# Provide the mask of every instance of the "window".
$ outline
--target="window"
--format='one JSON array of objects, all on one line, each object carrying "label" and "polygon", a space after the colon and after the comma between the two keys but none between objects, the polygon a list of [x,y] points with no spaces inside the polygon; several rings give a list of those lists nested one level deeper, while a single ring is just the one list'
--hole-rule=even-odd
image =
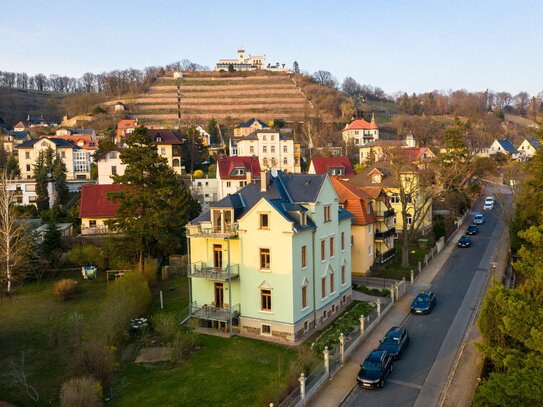
[{"label": "window", "polygon": [[324,222],[328,222],[331,221],[331,206],[329,205],[325,205],[324,208]]},{"label": "window", "polygon": [[267,289],[265,290],[261,290],[261,310],[264,311],[272,311],[272,307],[271,290]]},{"label": "window", "polygon": [[270,136],[271,141],[274,141],[275,140],[275,136],[273,135]]},{"label": "window", "polygon": [[325,240],[321,240],[321,261],[325,261],[326,257],[325,248]]},{"label": "window", "polygon": [[271,146],[270,148],[270,152],[273,153],[275,153],[275,146]]},{"label": "window", "polygon": [[253,154],[254,154],[254,146],[250,146],[250,153]]},{"label": "window", "polygon": [[283,153],[287,153],[288,151],[288,147],[289,146],[285,145],[283,147]]},{"label": "window", "polygon": [[369,244],[368,249],[368,256],[370,256],[371,258],[372,254],[372,244]]},{"label": "window", "polygon": [[109,154],[109,158],[112,159],[116,159],[117,157],[117,156],[116,152],[110,152]]},{"label": "window", "polygon": [[235,168],[234,175],[237,176],[243,176],[245,174],[245,170],[242,168],[237,168],[236,170]]},{"label": "window", "polygon": [[335,253],[334,248],[335,243],[335,239],[334,237],[330,237],[330,257],[334,257]]},{"label": "window", "polygon": [[25,157],[26,159],[30,159],[30,152],[25,152]]},{"label": "window", "polygon": [[409,225],[409,227],[412,223],[412,216],[411,214],[407,214],[406,217],[407,225]]},{"label": "window", "polygon": [[370,223],[368,226],[368,234],[371,234],[372,232],[372,226]]},{"label": "window", "polygon": [[344,251],[345,249],[345,232],[342,232],[341,235],[341,250]]},{"label": "window", "polygon": [[239,183],[239,187],[241,188],[245,186],[247,183],[246,181],[240,181]]},{"label": "window", "polygon": [[260,229],[269,229],[269,215],[267,214],[262,213],[259,215],[260,225]]},{"label": "window", "polygon": [[305,309],[307,306],[307,286],[303,286],[302,289],[302,309]]},{"label": "window", "polygon": [[288,161],[287,157],[284,157],[283,162],[284,165],[288,165]]},{"label": "window", "polygon": [[400,195],[395,193],[390,196],[390,203],[393,204],[399,204],[400,202]]},{"label": "window", "polygon": [[111,173],[112,175],[116,175],[117,174],[117,170],[116,166],[111,166]]},{"label": "window", "polygon": [[371,205],[369,202],[367,205],[367,214],[371,214]]},{"label": "window", "polygon": [[165,155],[166,153],[165,147],[161,147],[160,149],[160,153],[161,155]]},{"label": "window", "polygon": [[263,270],[270,270],[270,249],[262,249],[261,247],[260,252],[260,269]]},{"label": "window", "polygon": [[94,228],[97,226],[97,221],[95,220],[89,220],[89,227]]},{"label": "window", "polygon": [[306,321],[304,323],[304,331],[307,331],[309,328],[309,323],[310,322]]},{"label": "window", "polygon": [[321,290],[322,298],[325,298],[326,296],[326,279],[324,276],[321,280]]},{"label": "window", "polygon": [[302,268],[307,267],[307,246],[303,245],[301,249],[301,258]]},{"label": "window", "polygon": [[229,181],[227,181],[226,184],[227,187],[231,187],[231,182]]},{"label": "window", "polygon": [[346,282],[346,267],[347,266],[343,265],[341,267],[341,283],[343,286]]},{"label": "window", "polygon": [[305,213],[301,213],[300,222],[301,226],[306,226],[307,224],[307,214]]},{"label": "window", "polygon": [[263,136],[262,140],[265,141],[266,141],[266,135],[263,135]]},{"label": "window", "polygon": [[330,292],[333,293],[335,292],[334,277],[334,273],[330,273]]},{"label": "window", "polygon": [[267,158],[265,156],[263,159],[263,165],[266,166],[267,166],[268,162]]},{"label": "window", "polygon": [[271,165],[274,166],[276,165],[276,161],[275,157],[272,157],[271,160]]},{"label": "window", "polygon": [[27,164],[26,166],[26,170],[27,172],[31,171],[31,165]]},{"label": "window", "polygon": [[396,225],[397,223],[397,219],[395,215],[393,218],[393,225]]},{"label": "window", "polygon": [[61,153],[61,158],[66,158],[66,153],[67,152],[63,151]]},{"label": "window", "polygon": [[262,324],[261,327],[261,333],[265,335],[271,335],[271,326],[267,324]]},{"label": "window", "polygon": [[267,153],[267,146],[263,146],[262,149],[263,153]]}]

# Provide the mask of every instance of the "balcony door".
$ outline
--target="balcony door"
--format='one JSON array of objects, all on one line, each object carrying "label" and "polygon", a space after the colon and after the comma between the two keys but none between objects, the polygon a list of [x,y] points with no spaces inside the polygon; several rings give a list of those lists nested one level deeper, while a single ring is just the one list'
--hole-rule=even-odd
[{"label": "balcony door", "polygon": [[222,269],[223,265],[222,246],[223,245],[214,244],[213,247],[213,267],[215,268]]},{"label": "balcony door", "polygon": [[217,281],[214,285],[214,289],[215,305],[218,308],[223,308],[224,306],[224,290],[223,283],[217,283]]}]

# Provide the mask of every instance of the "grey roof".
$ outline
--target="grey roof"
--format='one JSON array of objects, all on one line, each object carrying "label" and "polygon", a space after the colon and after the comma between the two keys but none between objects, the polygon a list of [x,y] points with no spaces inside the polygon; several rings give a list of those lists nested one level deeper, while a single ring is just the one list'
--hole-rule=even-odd
[{"label": "grey roof", "polygon": [[76,129],[78,128],[70,128],[66,129],[69,130],[72,135],[78,134],[79,135],[92,135],[92,134],[94,131],[94,129],[90,128]]},{"label": "grey roof", "polygon": [[498,142],[505,151],[512,154],[517,153],[518,153],[518,151],[514,146],[509,139],[500,139],[502,140],[497,140]]},{"label": "grey roof", "polygon": [[240,128],[247,128],[251,126],[254,122],[258,122],[262,127],[267,128],[269,127],[268,124],[256,118],[252,118],[248,120],[249,121],[239,123],[238,126],[235,127]]},{"label": "grey roof", "polygon": [[15,131],[11,130],[7,132],[12,135],[14,137],[20,140],[24,139],[29,135],[29,131]]},{"label": "grey roof", "polygon": [[537,138],[531,138],[527,140],[535,149],[539,150],[541,148],[541,144],[539,139]]},{"label": "grey roof", "polygon": [[339,220],[341,221],[346,219],[350,219],[354,220],[354,215],[350,212],[340,207],[339,210]]},{"label": "grey roof", "polygon": [[75,148],[79,148],[71,141],[59,138],[49,137],[44,137],[46,138],[34,139],[28,140],[17,146],[15,147],[18,148],[29,148],[33,147],[35,143],[44,139],[46,139],[52,142],[58,147]]},{"label": "grey roof", "polygon": [[245,137],[245,139],[254,140],[258,139],[257,135],[260,133],[269,134],[279,134],[280,140],[288,140],[292,139],[292,137],[284,134],[278,133],[280,132],[279,131],[271,129],[259,129],[261,130],[256,130],[251,133]]},{"label": "grey roof", "polygon": [[[243,216],[262,199],[266,199],[286,220],[293,222],[295,231],[300,231],[315,228],[315,224],[308,217],[306,225],[302,226],[295,213],[303,213],[308,210],[300,204],[316,202],[319,193],[327,174],[287,174],[279,171],[276,177],[266,174],[268,185],[266,192],[261,191],[260,182],[254,182],[245,186],[234,194],[229,195],[214,204],[211,208],[234,208],[234,219],[237,220]],[[208,210],[193,220],[191,224],[198,224],[203,221],[210,221],[210,211]],[[345,218],[346,214],[340,212],[340,218]]]}]

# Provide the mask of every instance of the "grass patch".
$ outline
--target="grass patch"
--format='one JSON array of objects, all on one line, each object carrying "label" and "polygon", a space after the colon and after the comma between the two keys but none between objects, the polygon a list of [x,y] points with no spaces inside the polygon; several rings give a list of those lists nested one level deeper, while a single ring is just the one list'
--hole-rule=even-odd
[{"label": "grass patch", "polygon": [[418,243],[409,243],[409,260],[410,266],[406,268],[401,266],[402,258],[402,243],[400,239],[395,241],[396,255],[394,259],[384,265],[377,266],[370,274],[371,277],[377,277],[400,280],[404,277],[409,280],[410,276],[410,270],[418,267],[418,263],[423,261],[425,256],[431,249],[433,245],[433,240],[430,235],[428,238],[428,242],[426,248],[419,247]]},{"label": "grass patch", "polygon": [[368,288],[367,286],[363,285],[358,285],[353,288],[353,289],[359,292],[369,295],[382,297],[386,297],[390,296],[390,290],[388,289],[384,289]]}]

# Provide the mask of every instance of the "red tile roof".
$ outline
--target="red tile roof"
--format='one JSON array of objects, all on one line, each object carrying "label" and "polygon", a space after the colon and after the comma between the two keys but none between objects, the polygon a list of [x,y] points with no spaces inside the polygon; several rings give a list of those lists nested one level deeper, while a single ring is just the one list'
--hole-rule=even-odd
[{"label": "red tile roof", "polygon": [[70,141],[74,143],[74,144],[82,149],[94,151],[98,149],[98,145],[99,143],[97,139],[93,138],[89,135],[83,135],[76,134],[72,135],[56,136],[50,138],[58,138]]},{"label": "red tile roof", "polygon": [[120,129],[134,128],[138,127],[138,121],[137,119],[131,120],[133,119],[128,119],[126,120],[120,120],[118,123],[117,128]]},{"label": "red tile roof", "polygon": [[417,147],[413,148],[406,148],[401,150],[402,152],[406,154],[410,162],[414,162],[420,160],[424,155],[424,154],[428,155],[424,158],[427,158],[429,160],[435,158],[435,155],[428,148],[424,147]]},{"label": "red tile roof", "polygon": [[122,192],[123,186],[119,184],[99,185],[88,184],[83,186],[81,191],[80,206],[80,218],[112,218],[114,217],[119,206],[119,203],[107,199],[106,195],[110,192]]},{"label": "red tile roof", "polygon": [[[315,157],[311,159],[311,163],[316,174],[329,174],[329,169],[334,168],[343,168],[344,172],[343,176],[349,177],[353,177],[355,174],[353,170],[350,162],[348,158],[343,156],[344,157]],[[334,173],[329,175],[335,175]]]},{"label": "red tile roof", "polygon": [[370,123],[366,121],[363,119],[357,119],[359,120],[355,120],[343,129],[343,131],[354,130],[376,130],[378,129],[377,124],[373,121]]},{"label": "red tile roof", "polygon": [[375,222],[376,218],[372,208],[370,205],[370,211],[368,214],[368,205],[373,200],[370,196],[362,190],[359,186],[343,180],[337,177],[330,177],[335,190],[339,197],[339,200],[345,209],[352,213],[354,217],[354,225],[367,225]]},{"label": "red tile roof", "polygon": [[239,176],[235,176],[231,175],[235,168],[243,168],[247,172],[251,172],[253,178],[260,178],[260,170],[261,172],[259,161],[257,156],[234,156],[226,157],[222,156],[217,161],[218,169],[221,179],[244,179],[247,177],[245,175]]}]

